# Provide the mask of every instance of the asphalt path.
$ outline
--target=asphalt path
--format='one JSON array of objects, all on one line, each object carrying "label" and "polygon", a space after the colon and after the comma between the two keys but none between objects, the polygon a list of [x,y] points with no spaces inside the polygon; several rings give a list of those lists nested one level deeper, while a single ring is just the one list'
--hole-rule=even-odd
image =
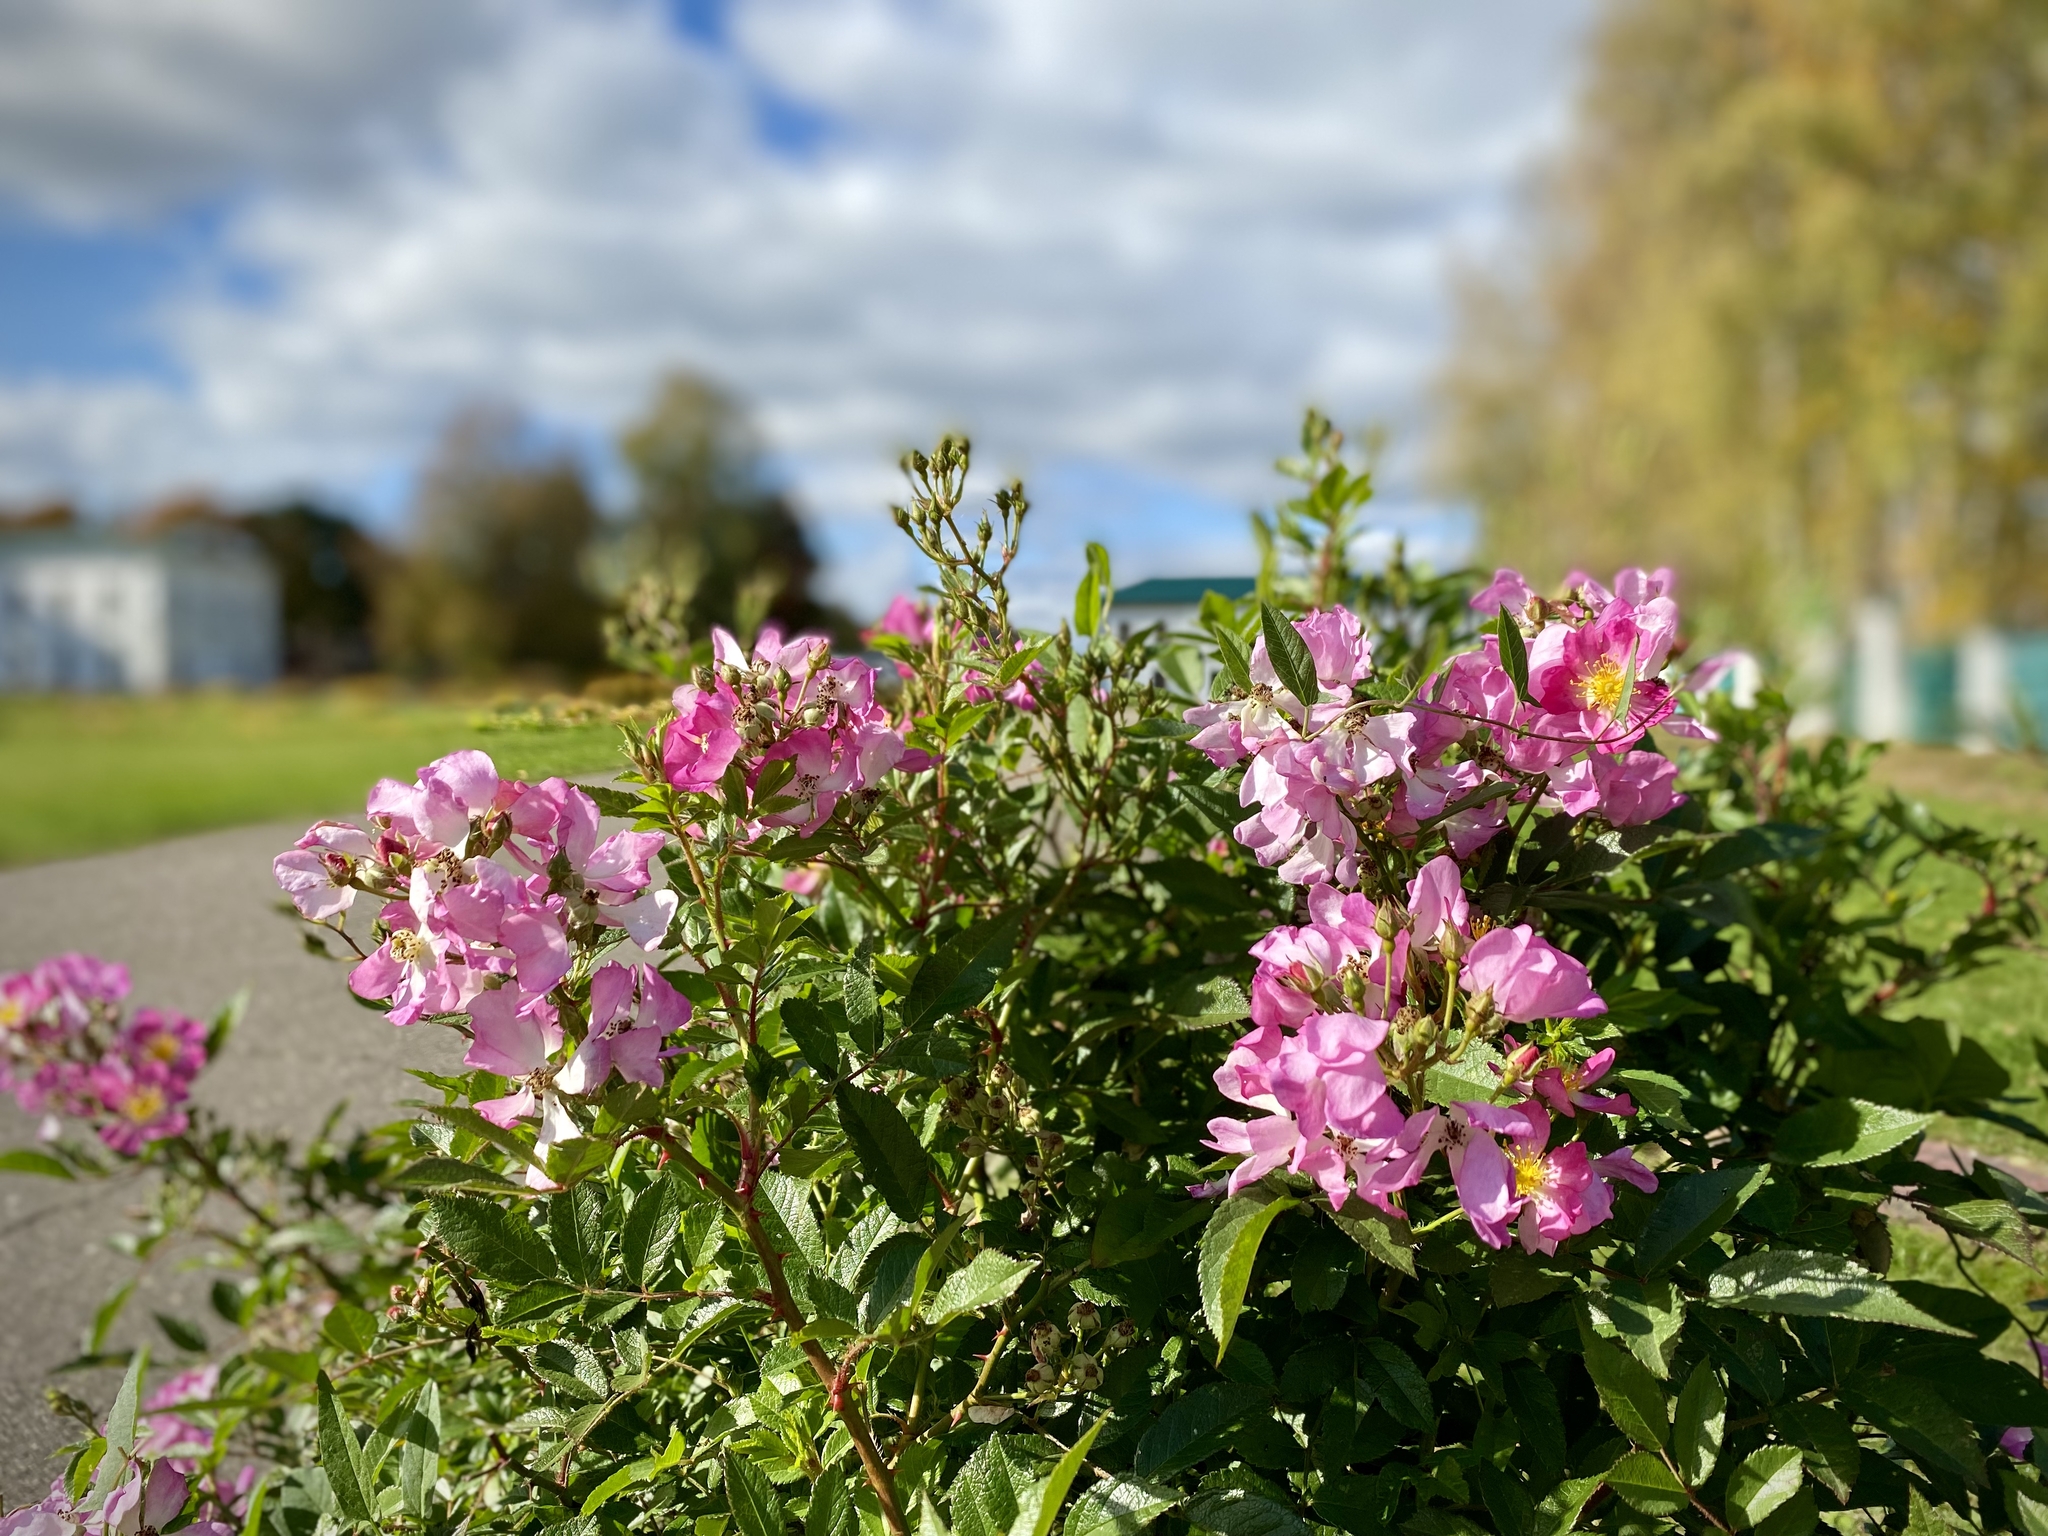
[{"label": "asphalt path", "polygon": [[[404,1075],[408,1066],[447,1068],[458,1056],[444,1030],[395,1030],[347,999],[342,966],[307,953],[270,877],[270,859],[304,829],[297,823],[233,829],[85,859],[0,871],[0,971],[20,969],[51,953],[75,948],[124,962],[133,972],[132,1000],[209,1018],[234,992],[249,990],[244,1024],[197,1084],[196,1098],[237,1125],[307,1137],[336,1100],[349,1101],[344,1124],[375,1124],[420,1085]],[[0,1507],[40,1497],[60,1466],[49,1454],[76,1433],[45,1406],[45,1388],[54,1382],[104,1411],[118,1382],[110,1371],[50,1372],[78,1353],[100,1302],[137,1272],[137,1263],[107,1245],[148,1194],[136,1179],[84,1184],[0,1173]],[[148,1343],[157,1359],[175,1355],[152,1319],[158,1310],[199,1321],[217,1337],[225,1330],[203,1302],[210,1278],[184,1266],[193,1248],[153,1258],[107,1344],[112,1349]],[[0,1098],[0,1148],[32,1144],[37,1123]]]}]

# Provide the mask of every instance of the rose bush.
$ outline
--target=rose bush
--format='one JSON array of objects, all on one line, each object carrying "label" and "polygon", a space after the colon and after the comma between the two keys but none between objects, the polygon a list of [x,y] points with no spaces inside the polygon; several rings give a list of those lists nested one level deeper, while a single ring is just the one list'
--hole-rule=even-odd
[{"label": "rose bush", "polygon": [[[1916,997],[2037,933],[2038,852],[1869,796],[1855,748],[1788,743],[1781,699],[1738,709],[1686,664],[1670,573],[1572,574],[1551,597],[1506,570],[1487,585],[1347,564],[1371,485],[1312,416],[1255,599],[1205,602],[1199,634],[1117,628],[1107,556],[1092,546],[1071,621],[1050,634],[1013,627],[1005,581],[1028,508],[1018,487],[963,522],[964,443],[914,457],[900,525],[935,568],[931,604],[900,601],[869,636],[894,678],[809,636],[725,636],[610,785],[520,784],[471,751],[374,790],[360,824],[322,823],[277,860],[277,879],[383,1026],[458,1030],[465,1063],[400,1125],[296,1155],[145,1104],[86,1057],[179,1061],[190,1031],[72,1033],[34,976],[0,985],[15,1091],[101,1132],[9,1158],[14,1168],[81,1177],[137,1162],[166,1170],[155,1243],[238,1201],[215,1303],[242,1338],[178,1415],[182,1466],[137,1430],[141,1356],[108,1419],[64,1398],[89,1431],[48,1502],[8,1519],[36,1536],[224,1518],[281,1536],[348,1528],[805,1535],[1130,1536],[1149,1527],[1249,1536],[1598,1530],[2048,1529],[2031,1428],[2048,1424],[2048,1388],[1997,1352],[2020,1319],[1981,1291],[1889,1279],[1891,1222],[1910,1218],[2031,1265],[2048,1203],[1994,1166],[1943,1172],[1913,1155],[1937,1111],[2032,1131],[1982,1048],[1911,1011]],[[1912,896],[1940,865],[1981,885],[1976,915],[1930,942]]]}]

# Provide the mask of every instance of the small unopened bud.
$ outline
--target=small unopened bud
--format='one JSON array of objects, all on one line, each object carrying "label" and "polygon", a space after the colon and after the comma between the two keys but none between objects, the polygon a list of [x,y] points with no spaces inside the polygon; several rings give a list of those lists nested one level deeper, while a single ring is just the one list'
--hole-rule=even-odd
[{"label": "small unopened bud", "polygon": [[385,1314],[388,1320],[395,1322],[402,1321],[406,1314],[405,1307],[394,1305],[387,1308]]},{"label": "small unopened bud", "polygon": [[786,692],[792,681],[791,676],[782,666],[776,665],[769,675],[769,682],[772,688],[779,694]]},{"label": "small unopened bud", "polygon": [[1399,930],[1401,922],[1391,903],[1381,903],[1377,909],[1374,922],[1375,931],[1382,940],[1391,942]]},{"label": "small unopened bud", "polygon": [[714,689],[718,680],[717,676],[709,666],[699,665],[692,670],[692,682],[702,691],[709,692]]},{"label": "small unopened bud", "polygon": [[824,708],[820,705],[814,703],[805,707],[800,714],[801,723],[806,727],[816,727],[821,724],[824,717]]},{"label": "small unopened bud", "polygon": [[1103,1374],[1099,1361],[1085,1354],[1077,1354],[1070,1367],[1069,1378],[1072,1386],[1079,1391],[1096,1391],[1102,1383]]},{"label": "small unopened bud", "polygon": [[1543,1053],[1539,1047],[1532,1043],[1518,1047],[1507,1054],[1501,1068],[1502,1082],[1511,1085],[1525,1079],[1537,1069],[1541,1062]]},{"label": "small unopened bud", "polygon": [[1056,1365],[1038,1364],[1028,1369],[1025,1374],[1024,1383],[1027,1394],[1034,1396],[1050,1395],[1056,1390],[1059,1372]]},{"label": "small unopened bud", "polygon": [[1083,1299],[1075,1302],[1068,1313],[1068,1328],[1078,1336],[1084,1336],[1097,1330],[1101,1325],[1100,1308],[1093,1302]]},{"label": "small unopened bud", "polygon": [[1474,1032],[1480,1031],[1493,1017],[1495,1012],[1492,991],[1489,987],[1473,995],[1467,1006],[1467,1017],[1468,1029]]},{"label": "small unopened bud", "polygon": [[755,704],[753,708],[754,719],[763,725],[771,725],[775,720],[777,713],[775,705],[769,701],[763,700]]},{"label": "small unopened bud", "polygon": [[1042,1364],[1059,1359],[1062,1353],[1063,1336],[1057,1326],[1049,1321],[1042,1321],[1034,1327],[1030,1336],[1030,1347],[1034,1358]]},{"label": "small unopened bud", "polygon": [[1344,999],[1352,1012],[1365,1013],[1368,1007],[1368,982],[1364,968],[1348,964],[1340,973],[1339,984]]},{"label": "small unopened bud", "polygon": [[1446,923],[1437,936],[1439,953],[1448,961],[1457,961],[1471,949],[1471,942],[1458,929]]},{"label": "small unopened bud", "polygon": [[1065,1147],[1064,1138],[1056,1133],[1046,1132],[1039,1135],[1038,1140],[1041,1153],[1047,1160],[1058,1157]]},{"label": "small unopened bud", "polygon": [[1135,1326],[1129,1318],[1122,1318],[1106,1332],[1103,1347],[1107,1350],[1121,1349],[1129,1346],[1136,1341],[1137,1333]]}]

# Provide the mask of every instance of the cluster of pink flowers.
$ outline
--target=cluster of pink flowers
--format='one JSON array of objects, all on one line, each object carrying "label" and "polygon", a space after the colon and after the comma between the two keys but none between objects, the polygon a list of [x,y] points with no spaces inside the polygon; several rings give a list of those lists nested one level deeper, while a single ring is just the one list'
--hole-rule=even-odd
[{"label": "cluster of pink flowers", "polygon": [[1634,1114],[1626,1095],[1604,1097],[1586,1092],[1612,1065],[1611,1049],[1579,1062],[1544,1059],[1530,1048],[1517,1048],[1500,1088],[1515,1104],[1467,1103],[1404,1114],[1391,1094],[1381,1049],[1416,1025],[1408,998],[1415,970],[1461,956],[1457,982],[1471,1012],[1512,1022],[1592,1017],[1606,1011],[1583,966],[1524,925],[1491,929],[1476,937],[1455,861],[1440,854],[1409,883],[1406,914],[1324,883],[1310,889],[1310,923],[1276,928],[1251,951],[1258,961],[1251,993],[1252,1030],[1237,1041],[1214,1077],[1224,1097],[1265,1113],[1254,1120],[1212,1119],[1208,1146],[1244,1159],[1209,1192],[1236,1193],[1279,1167],[1315,1179],[1335,1208],[1356,1196],[1395,1214],[1393,1195],[1419,1181],[1437,1150],[1446,1150],[1461,1204],[1484,1241],[1503,1248],[1513,1228],[1529,1251],[1553,1252],[1560,1240],[1598,1225],[1612,1211],[1609,1181],[1619,1178],[1653,1191],[1656,1177],[1626,1148],[1595,1159],[1578,1140],[1550,1150],[1551,1113]]},{"label": "cluster of pink flowers", "polygon": [[[133,1453],[128,1459],[126,1474],[97,1505],[90,1492],[74,1500],[60,1479],[43,1500],[0,1517],[0,1536],[145,1536],[174,1524],[188,1507],[201,1460],[213,1449],[213,1431],[170,1410],[213,1397],[218,1388],[219,1366],[207,1365],[176,1374],[145,1399]],[[246,1464],[230,1479],[217,1476],[202,1486],[193,1518],[178,1529],[199,1536],[230,1536],[240,1528],[240,1518],[258,1469]]]},{"label": "cluster of pink flowers", "polygon": [[[930,606],[900,594],[894,598],[877,623],[863,633],[863,638],[870,641],[877,635],[890,635],[906,640],[921,649],[929,647],[934,637],[934,619]],[[1026,676],[1020,677],[1003,689],[1000,695],[1003,702],[1023,711],[1034,711],[1037,705],[1026,677],[1043,672],[1039,662],[1033,661],[1025,669]],[[987,702],[999,696],[984,674],[969,667],[963,671],[963,698],[969,703]],[[914,674],[911,667],[898,660],[895,664],[898,674],[906,679]]]},{"label": "cluster of pink flowers", "polygon": [[1298,699],[1282,684],[1261,637],[1251,649],[1249,693],[1188,710],[1195,745],[1221,767],[1251,759],[1240,791],[1243,805],[1257,808],[1236,830],[1237,839],[1290,883],[1356,885],[1359,824],[1378,826],[1411,845],[1427,824],[1437,823],[1456,858],[1467,859],[1503,830],[1511,804],[1534,793],[1573,817],[1597,811],[1616,826],[1655,821],[1684,800],[1674,789],[1675,764],[1636,745],[1653,725],[1678,735],[1705,735],[1700,723],[1676,712],[1679,689],[1663,678],[1678,626],[1669,572],[1622,571],[1613,591],[1576,572],[1561,603],[1538,598],[1517,573],[1504,569],[1472,605],[1489,613],[1505,607],[1526,633],[1527,703],[1501,662],[1498,635],[1449,661],[1402,709],[1364,699],[1357,689],[1371,674],[1371,645],[1357,617],[1341,607],[1293,621],[1315,665],[1317,698]]},{"label": "cluster of pink flowers", "polygon": [[684,792],[717,792],[728,770],[738,764],[751,790],[775,762],[789,761],[792,774],[769,799],[788,799],[792,804],[759,817],[746,831],[750,837],[768,828],[797,827],[807,836],[825,823],[846,796],[873,789],[889,771],[916,772],[930,766],[928,754],[910,749],[875,696],[876,671],[857,657],[833,662],[825,636],[798,636],[786,642],[772,625],[762,631],[750,656],[725,629],[713,629],[714,666],[673,693],[676,714],[663,735],[663,766],[669,784]]},{"label": "cluster of pink flowers", "polygon": [[595,947],[614,928],[645,950],[661,947],[681,900],[664,882],[661,833],[621,832],[602,838],[599,812],[588,794],[557,778],[534,784],[502,779],[484,753],[463,750],[426,766],[412,785],[382,780],[370,794],[366,826],[320,822],[274,863],[275,875],[303,915],[316,922],[344,916],[360,892],[380,899],[377,945],[351,970],[350,986],[359,997],[388,1002],[391,1022],[402,1027],[434,1015],[457,1019],[472,1035],[467,1064],[518,1080],[517,1091],[476,1106],[501,1125],[539,1113],[541,1148],[579,1134],[559,1094],[595,1094],[613,1074],[658,1084],[661,1039],[688,1020],[691,1009],[648,962],[606,964],[592,979],[585,1037],[567,1060],[556,1060],[565,1040],[561,1010],[574,1004],[564,991],[577,950]]},{"label": "cluster of pink flowers", "polygon": [[[1663,678],[1678,630],[1669,572],[1623,571],[1612,591],[1576,572],[1562,602],[1537,597],[1517,573],[1503,569],[1472,606],[1507,611],[1526,637],[1526,698],[1501,661],[1498,634],[1444,665],[1405,708],[1388,708],[1359,689],[1371,673],[1371,643],[1356,615],[1340,608],[1293,621],[1315,670],[1316,698],[1297,698],[1280,680],[1262,638],[1250,653],[1250,691],[1187,711],[1195,745],[1221,767],[1245,763],[1240,802],[1254,812],[1233,830],[1237,841],[1288,881],[1308,887],[1309,923],[1277,928],[1253,948],[1252,1025],[1215,1074],[1220,1092],[1261,1116],[1211,1120],[1209,1147],[1242,1160],[1206,1193],[1238,1191],[1278,1168],[1315,1180],[1335,1208],[1356,1197],[1390,1212],[1442,1149],[1463,1211],[1484,1243],[1544,1252],[1608,1219],[1616,1180],[1654,1191],[1657,1180],[1628,1147],[1597,1157],[1582,1139],[1552,1146],[1553,1116],[1633,1116],[1629,1097],[1592,1092],[1615,1056],[1518,1045],[1511,1035],[1490,1100],[1402,1110],[1388,1073],[1417,1095],[1429,1063],[1454,1058],[1509,1025],[1594,1018],[1606,1010],[1584,966],[1526,925],[1492,926],[1474,916],[1460,866],[1500,833],[1517,798],[1572,817],[1597,812],[1617,826],[1656,820],[1680,803],[1673,762],[1635,746],[1652,726],[1699,737],[1706,728],[1676,712],[1680,687]],[[1447,845],[1408,882],[1407,901],[1374,902],[1359,890],[1362,838],[1372,834],[1415,848],[1433,825]]]},{"label": "cluster of pink flowers", "polygon": [[[68,953],[45,960],[27,971],[0,976],[0,1082],[29,1113],[64,1114],[94,1123],[101,1141],[113,1151],[134,1156],[148,1143],[185,1131],[191,1084],[206,1064],[208,1030],[198,1019],[147,1007],[124,1019],[121,1006],[131,988],[127,967],[82,954]],[[55,1135],[54,1120],[45,1129]]]}]

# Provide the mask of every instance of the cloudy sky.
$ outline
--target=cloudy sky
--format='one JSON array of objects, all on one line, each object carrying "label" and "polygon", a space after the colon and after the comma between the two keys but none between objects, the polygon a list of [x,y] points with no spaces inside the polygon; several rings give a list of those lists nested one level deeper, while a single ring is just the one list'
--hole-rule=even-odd
[{"label": "cloudy sky", "polygon": [[1460,522],[1426,500],[1415,470],[1427,382],[1445,338],[1447,260],[1497,240],[1520,174],[1567,123],[1585,0],[374,0],[10,0],[0,8],[0,500],[66,495],[115,511],[186,486],[247,498],[312,487],[388,527],[401,522],[413,468],[450,410],[481,397],[520,403],[594,458],[663,370],[684,365],[729,383],[751,403],[852,607],[871,610],[906,572],[885,514],[900,449],[961,426],[990,473],[1025,473],[1040,508],[1035,579],[1063,579],[1080,538],[1104,538],[1123,578],[1247,569],[1243,511],[1275,490],[1269,467],[1306,403],[1393,429],[1389,513],[1441,541]]}]

